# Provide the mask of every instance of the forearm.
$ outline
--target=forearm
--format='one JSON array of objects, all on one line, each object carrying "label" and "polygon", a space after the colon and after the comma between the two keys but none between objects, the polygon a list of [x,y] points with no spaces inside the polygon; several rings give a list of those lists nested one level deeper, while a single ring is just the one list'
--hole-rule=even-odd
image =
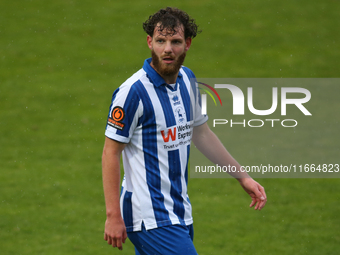
[{"label": "forearm", "polygon": [[230,154],[223,145],[218,138],[210,129],[206,123],[202,125],[194,128],[193,137],[193,141],[196,147],[212,162],[221,166],[226,166],[230,169],[228,166],[236,167],[237,171],[236,173],[231,171],[228,173],[238,180],[241,185],[246,192],[251,196],[252,200],[250,207],[255,206],[255,210],[261,210],[265,206],[267,199],[266,194],[264,188],[260,184],[255,181],[244,171],[240,165]]},{"label": "forearm", "polygon": [[102,173],[104,193],[106,208],[106,213],[108,217],[121,217],[119,198],[120,196],[120,153],[112,150],[110,147],[104,146],[102,158]]},{"label": "forearm", "polygon": [[106,138],[105,141],[102,158],[102,170],[103,184],[106,207],[106,213],[107,217],[105,223],[104,239],[111,245],[120,249],[122,249],[122,243],[124,243],[127,237],[125,225],[120,211],[120,204],[119,200],[120,196],[120,157],[125,145],[116,141]]},{"label": "forearm", "polygon": [[234,177],[240,181],[245,178],[251,178],[246,172],[242,170],[241,166],[231,155],[224,146],[216,135],[207,127],[199,127],[195,135],[195,130],[194,132],[193,141],[196,147],[212,162],[221,166],[226,166],[230,169],[237,169],[237,172],[229,172],[230,175]]}]

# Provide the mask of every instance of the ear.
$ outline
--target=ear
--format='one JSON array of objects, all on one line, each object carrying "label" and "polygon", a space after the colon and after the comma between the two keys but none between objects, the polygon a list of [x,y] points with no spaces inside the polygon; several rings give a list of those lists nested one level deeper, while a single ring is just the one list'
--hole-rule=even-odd
[{"label": "ear", "polygon": [[188,37],[187,39],[186,37],[185,44],[186,42],[185,50],[188,51],[190,47],[192,42],[192,38]]},{"label": "ear", "polygon": [[150,50],[154,49],[153,48],[152,43],[152,39],[153,39],[149,34],[147,37],[147,43]]}]

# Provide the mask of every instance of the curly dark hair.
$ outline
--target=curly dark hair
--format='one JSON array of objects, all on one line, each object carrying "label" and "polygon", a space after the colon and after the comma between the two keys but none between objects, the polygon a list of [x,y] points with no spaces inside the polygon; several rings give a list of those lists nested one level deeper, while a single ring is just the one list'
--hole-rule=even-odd
[{"label": "curly dark hair", "polygon": [[182,24],[184,28],[184,32],[185,38],[193,38],[202,31],[198,31],[198,26],[195,22],[195,20],[190,17],[187,13],[177,8],[168,7],[164,9],[161,9],[157,12],[149,17],[143,24],[143,28],[146,33],[152,37],[154,32],[154,30],[158,23],[160,23],[159,30],[161,33],[164,29],[168,33],[177,34],[176,28]]}]

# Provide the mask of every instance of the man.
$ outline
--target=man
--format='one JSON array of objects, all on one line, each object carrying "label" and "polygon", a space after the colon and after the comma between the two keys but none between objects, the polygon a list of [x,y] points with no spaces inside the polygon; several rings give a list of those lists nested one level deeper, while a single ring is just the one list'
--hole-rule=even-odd
[{"label": "man", "polygon": [[[114,92],[109,114],[102,160],[103,180],[107,217],[105,225],[104,239],[111,245],[120,249],[128,236],[135,246],[136,254],[197,254],[193,242],[193,222],[190,202],[187,194],[188,162],[191,139],[199,150],[213,162],[220,165],[230,165],[242,168],[230,155],[206,123],[208,117],[201,114],[196,88],[190,84],[190,79],[195,77],[191,70],[182,65],[193,38],[197,35],[197,25],[186,13],[178,9],[169,7],[159,11],[150,17],[142,26],[147,33],[147,43],[153,58],[145,60],[143,67],[126,81]],[[252,199],[251,205],[260,210],[266,204],[266,195],[263,187],[253,180],[246,173],[242,173],[236,178]],[[125,174],[120,195],[120,158],[122,154]],[[186,135],[179,136],[179,129],[184,130]]]}]

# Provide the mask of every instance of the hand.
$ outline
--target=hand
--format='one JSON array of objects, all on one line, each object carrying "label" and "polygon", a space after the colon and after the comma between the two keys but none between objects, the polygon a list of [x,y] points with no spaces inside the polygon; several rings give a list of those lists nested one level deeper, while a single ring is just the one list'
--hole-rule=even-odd
[{"label": "hand", "polygon": [[120,216],[117,220],[117,218],[107,218],[105,225],[104,240],[106,240],[109,245],[112,245],[112,247],[118,247],[119,250],[123,250],[122,243],[125,243],[127,236],[126,228],[123,220]]},{"label": "hand", "polygon": [[259,183],[255,181],[251,178],[244,178],[240,180],[239,181],[244,190],[251,196],[252,200],[250,207],[251,207],[255,206],[254,210],[261,210],[265,205],[267,201],[267,197],[264,189]]}]

